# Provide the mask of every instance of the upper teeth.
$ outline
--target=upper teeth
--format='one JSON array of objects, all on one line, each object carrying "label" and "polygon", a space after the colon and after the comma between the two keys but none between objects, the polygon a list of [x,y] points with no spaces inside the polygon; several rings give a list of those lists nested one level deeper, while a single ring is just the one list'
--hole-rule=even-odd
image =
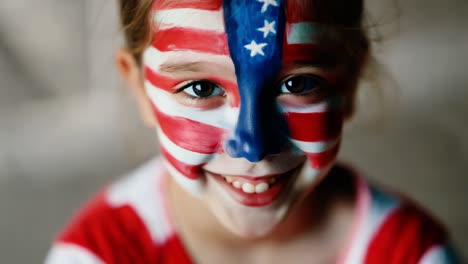
[{"label": "upper teeth", "polygon": [[256,183],[245,182],[239,179],[234,179],[231,177],[227,176],[223,178],[227,181],[227,182],[232,184],[235,188],[242,190],[243,192],[251,194],[252,193],[262,193],[268,190],[270,186],[269,184],[271,184],[275,183],[276,179],[274,176],[266,181],[260,181]]}]

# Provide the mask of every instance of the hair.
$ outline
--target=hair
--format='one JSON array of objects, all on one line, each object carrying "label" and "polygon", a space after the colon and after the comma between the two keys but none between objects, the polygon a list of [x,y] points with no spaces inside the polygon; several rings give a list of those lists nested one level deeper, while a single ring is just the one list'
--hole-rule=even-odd
[{"label": "hair", "polygon": [[[369,51],[369,42],[363,26],[363,0],[296,0],[301,2],[303,12],[314,12],[314,16],[318,22],[325,25],[329,28],[333,28],[335,30],[323,30],[324,39],[332,45],[340,45],[339,50],[343,51],[345,56],[354,64],[364,59]],[[119,6],[121,25],[125,36],[126,46],[139,62],[140,61],[142,52],[151,41],[151,26],[150,17],[152,4],[156,0],[119,0]]]},{"label": "hair", "polygon": [[119,0],[119,4],[120,20],[125,39],[126,48],[131,52],[139,64],[141,61],[141,55],[144,50],[151,41],[151,24],[150,20],[151,8],[154,0]]},{"label": "hair", "polygon": [[[370,51],[370,42],[363,21],[364,5],[362,0],[297,0],[301,6],[297,12],[306,12],[309,18],[312,11],[315,22],[324,25],[321,31],[321,40],[326,48],[330,48],[333,52],[330,53],[337,64],[344,66],[344,70],[348,83],[345,92],[348,99],[345,111],[349,117],[354,111],[354,100],[356,88],[364,66],[367,63]],[[165,0],[119,0],[119,6],[121,25],[125,36],[126,48],[132,53],[138,64],[141,63],[142,52],[151,42],[153,30],[151,20],[152,6],[154,1],[161,1],[163,6]]]}]

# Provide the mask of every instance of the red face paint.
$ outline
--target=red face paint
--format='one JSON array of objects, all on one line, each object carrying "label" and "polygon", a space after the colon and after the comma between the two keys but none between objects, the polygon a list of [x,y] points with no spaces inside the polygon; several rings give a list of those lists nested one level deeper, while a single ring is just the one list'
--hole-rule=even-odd
[{"label": "red face paint", "polygon": [[[146,89],[155,106],[154,111],[159,124],[163,154],[168,162],[178,174],[191,180],[184,183],[186,188],[190,189],[190,183],[204,177],[203,168],[207,167],[220,169],[212,172],[223,174],[245,174],[243,165],[229,172],[222,169],[223,164],[216,164],[215,158],[226,154],[223,148],[225,141],[231,134],[239,121],[250,118],[249,116],[237,116],[242,100],[237,82],[230,80],[235,73],[230,54],[227,35],[224,31],[224,25],[216,25],[222,20],[222,1],[170,1],[163,4],[156,0],[155,9],[155,17],[162,11],[176,14],[169,19],[156,20],[156,32],[151,46],[145,54],[145,69]],[[278,116],[283,117],[288,127],[289,147],[297,152],[298,157],[289,160],[300,160],[307,156],[309,165],[318,175],[332,164],[338,152],[343,119],[340,106],[333,102],[337,99],[325,96],[319,100],[309,104],[287,105],[280,100],[274,102],[282,112]],[[282,56],[282,63],[313,62],[320,56],[320,47],[318,39],[319,25],[315,24],[312,12],[304,12],[304,7],[299,5],[304,1],[287,1]],[[215,62],[232,67],[225,75],[194,71],[186,74],[176,72],[172,74],[161,70],[161,64],[179,62],[197,63],[201,61],[208,63]],[[222,88],[226,94],[226,98],[217,97],[197,98],[179,101],[178,96],[186,96],[180,91],[184,83],[191,81],[208,81]],[[195,21],[191,24],[183,20],[188,9],[195,17],[200,16],[210,17],[216,21],[211,24],[206,21]],[[271,84],[270,89],[279,89],[280,84]],[[291,169],[286,162],[281,170]],[[317,74],[313,71],[300,74],[310,75]],[[324,76],[319,76],[326,81],[333,82]],[[322,104],[321,109],[312,106]],[[309,95],[288,95],[304,97]],[[316,89],[327,89],[320,87]]]}]

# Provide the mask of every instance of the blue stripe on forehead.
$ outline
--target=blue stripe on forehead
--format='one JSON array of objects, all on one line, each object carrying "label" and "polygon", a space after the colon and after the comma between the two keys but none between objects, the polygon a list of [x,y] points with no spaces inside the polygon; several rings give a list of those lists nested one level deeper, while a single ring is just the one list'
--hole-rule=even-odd
[{"label": "blue stripe on forehead", "polygon": [[283,2],[279,0],[224,0],[223,4],[225,25],[230,55],[235,66],[236,75],[241,99],[240,106],[239,120],[232,136],[226,143],[225,147],[228,154],[234,157],[243,157],[253,162],[261,160],[265,155],[281,152],[281,134],[284,134],[285,123],[276,107],[275,99],[277,91],[276,83],[281,66],[282,51],[285,19]]},{"label": "blue stripe on forehead", "polygon": [[276,77],[281,68],[281,59],[284,29],[284,8],[281,0],[224,0],[223,2],[225,25],[228,38],[228,42],[230,54],[235,65],[238,82],[248,81],[249,82],[255,81],[256,83],[264,85]]}]

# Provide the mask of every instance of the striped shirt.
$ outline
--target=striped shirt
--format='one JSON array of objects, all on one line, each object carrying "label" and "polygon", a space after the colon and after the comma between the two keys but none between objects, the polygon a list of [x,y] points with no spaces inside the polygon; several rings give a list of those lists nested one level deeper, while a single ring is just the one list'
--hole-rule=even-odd
[{"label": "striped shirt", "polygon": [[[52,264],[74,263],[79,264],[156,263],[172,263],[183,264],[192,262],[170,219],[164,193],[166,172],[159,160],[152,160],[119,181],[106,188],[81,209],[70,223],[59,235],[47,257],[45,263]],[[447,238],[442,227],[421,209],[411,203],[390,195],[370,185],[361,177],[353,173],[357,190],[355,219],[353,223],[351,236],[340,256],[338,263],[349,264],[372,263],[410,264],[415,263],[427,264],[434,263],[456,263],[447,244]]]}]

